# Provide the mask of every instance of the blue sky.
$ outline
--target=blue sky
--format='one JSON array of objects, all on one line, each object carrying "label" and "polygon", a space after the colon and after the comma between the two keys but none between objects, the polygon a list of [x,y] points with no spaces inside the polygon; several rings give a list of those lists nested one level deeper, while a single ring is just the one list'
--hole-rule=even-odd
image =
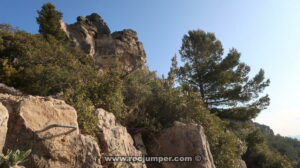
[{"label": "blue sky", "polygon": [[2,0],[0,8],[0,23],[8,23],[30,32],[37,33],[38,27],[35,21],[36,13],[45,2],[52,2],[64,15],[64,21],[68,23],[74,23],[77,16],[85,16],[93,12],[99,13],[108,24],[112,31],[121,30],[127,28],[131,28],[137,31],[139,38],[143,43],[147,54],[148,64],[151,70],[157,71],[159,75],[168,73],[171,58],[180,48],[182,36],[189,30],[194,29],[201,29],[210,32],[214,32],[218,39],[222,41],[224,48],[226,52],[233,47],[239,50],[242,54],[242,60],[252,67],[252,75],[262,68],[266,71],[266,75],[271,81],[271,85],[267,90],[271,98],[271,104],[269,108],[261,113],[255,121],[269,125],[273,128],[275,132],[287,136],[297,135],[300,134],[300,107],[298,102],[300,93],[300,79],[298,75],[300,72],[300,28],[300,0],[294,0],[207,0],[95,0],[51,0],[47,1],[41,0],[28,0],[24,1],[16,0]]}]

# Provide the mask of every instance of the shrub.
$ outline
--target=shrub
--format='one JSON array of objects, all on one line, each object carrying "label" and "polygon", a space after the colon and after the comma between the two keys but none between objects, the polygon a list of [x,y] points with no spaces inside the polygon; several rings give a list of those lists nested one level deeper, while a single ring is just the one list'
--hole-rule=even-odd
[{"label": "shrub", "polygon": [[24,167],[19,165],[26,161],[25,159],[30,155],[31,151],[32,150],[22,151],[18,150],[14,151],[8,150],[6,155],[0,153],[0,167],[3,168],[20,168]]}]

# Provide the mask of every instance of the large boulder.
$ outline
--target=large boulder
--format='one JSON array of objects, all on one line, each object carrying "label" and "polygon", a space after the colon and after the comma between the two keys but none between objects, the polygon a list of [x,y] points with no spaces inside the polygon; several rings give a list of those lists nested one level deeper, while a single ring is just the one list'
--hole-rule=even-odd
[{"label": "large boulder", "polygon": [[215,168],[213,159],[208,142],[205,135],[203,127],[199,125],[193,124],[184,124],[179,122],[175,122],[174,126],[164,130],[153,145],[150,146],[152,156],[176,156],[174,157],[181,156],[193,156],[193,162],[162,162],[161,166],[164,168]]},{"label": "large boulder", "polygon": [[124,71],[128,72],[137,69],[144,69],[146,61],[146,55],[144,49],[143,44],[138,40],[136,32],[130,29],[125,30],[111,33],[110,29],[107,25],[99,15],[95,13],[90,15],[85,17],[79,16],[76,23],[67,25],[62,20],[61,25],[62,29],[65,31],[69,39],[73,42],[74,46],[80,48],[94,59],[97,64],[104,70],[112,66],[114,62],[119,62],[122,66]]},{"label": "large boulder", "polygon": [[[101,148],[106,155],[109,156],[142,156],[142,152],[136,149],[134,145],[134,142],[132,138],[125,127],[116,122],[116,119],[114,115],[102,109],[97,109],[96,112],[97,117],[98,115],[99,122],[98,126],[101,131],[100,136],[100,144]],[[141,162],[110,162],[112,163],[105,163],[111,167],[118,168],[146,168],[145,164]]]},{"label": "large boulder", "polygon": [[[32,153],[26,163],[25,161],[25,166],[29,168],[83,168],[101,168],[101,158],[100,149],[95,138],[80,134],[78,129],[77,114],[74,108],[68,105],[63,100],[57,100],[50,97],[17,96],[5,94],[0,94],[0,101],[6,108],[0,107],[2,114],[5,109],[9,112],[8,129],[5,140],[4,151],[8,149],[17,150],[15,149],[26,150],[31,149]],[[4,132],[0,132],[0,137],[6,136]]]}]

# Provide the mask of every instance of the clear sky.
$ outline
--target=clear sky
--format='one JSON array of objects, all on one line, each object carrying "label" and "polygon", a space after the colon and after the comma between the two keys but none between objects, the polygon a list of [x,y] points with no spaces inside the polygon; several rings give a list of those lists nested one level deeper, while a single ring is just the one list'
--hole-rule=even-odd
[{"label": "clear sky", "polygon": [[[222,42],[226,52],[233,47],[239,50],[242,54],[242,60],[252,67],[252,75],[262,68],[266,71],[266,75],[271,81],[271,85],[267,90],[271,98],[271,104],[269,108],[261,113],[255,121],[271,126],[275,132],[287,136],[300,135],[300,105],[299,101],[300,91],[300,80],[299,76],[300,70],[300,0],[199,0],[80,0],[50,0],[64,15],[64,21],[68,23],[74,23],[77,16],[85,16],[93,12],[100,14],[107,23],[112,31],[121,30],[127,28],[131,28],[137,31],[139,39],[143,42],[146,52],[150,69],[157,71],[159,75],[168,73],[170,63],[170,59],[180,48],[182,36],[189,30],[194,29],[201,29],[210,32],[214,32]],[[8,23],[18,27],[29,32],[37,33],[38,29],[35,19],[37,10],[47,1],[43,0],[1,0],[0,9],[0,23]]]}]

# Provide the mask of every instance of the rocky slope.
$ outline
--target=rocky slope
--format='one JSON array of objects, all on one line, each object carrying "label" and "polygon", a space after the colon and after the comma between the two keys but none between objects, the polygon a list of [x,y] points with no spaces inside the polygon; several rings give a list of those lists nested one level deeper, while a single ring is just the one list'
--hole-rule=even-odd
[{"label": "rocky slope", "polygon": [[120,62],[123,66],[123,70],[127,72],[140,68],[145,68],[146,59],[146,55],[144,49],[143,44],[138,40],[136,32],[130,29],[126,29],[122,31],[118,31],[112,33],[107,25],[99,15],[95,13],[90,15],[85,17],[79,16],[76,23],[67,25],[62,20],[61,25],[62,29],[65,31],[69,39],[73,42],[74,46],[80,48],[92,57],[93,57],[97,64],[105,70],[111,66],[114,61]]},{"label": "rocky slope", "polygon": [[[153,156],[193,156],[199,155],[198,162],[185,163],[173,162],[159,164],[162,168],[168,168],[190,167],[205,168],[215,168],[208,144],[202,127],[198,125],[185,125],[181,123],[177,124],[163,132],[153,144],[153,150],[148,152],[139,150],[141,146],[145,149],[142,138],[135,137],[136,143],[124,127],[117,122],[114,115],[102,109],[96,109],[95,114],[98,118],[98,126],[100,130],[98,139],[88,135],[81,134],[78,128],[77,117],[77,113],[75,109],[67,104],[62,100],[55,99],[51,97],[44,97],[25,95],[21,95],[18,91],[1,84],[0,99],[0,149],[4,151],[10,149],[33,150],[28,160],[24,165],[29,168],[88,168],[147,168],[146,164],[141,162],[109,162],[105,160],[105,156],[142,156],[148,153]],[[139,144],[138,150],[135,144]]]}]

